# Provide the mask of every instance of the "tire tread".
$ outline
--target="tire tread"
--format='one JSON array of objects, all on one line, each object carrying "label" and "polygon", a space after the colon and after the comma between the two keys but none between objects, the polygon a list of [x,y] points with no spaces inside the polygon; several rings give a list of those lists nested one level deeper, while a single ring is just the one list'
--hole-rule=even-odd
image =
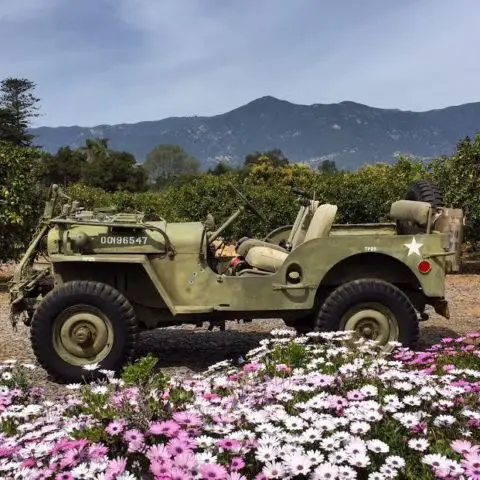
[{"label": "tire tread", "polygon": [[74,280],[52,290],[48,293],[38,307],[32,319],[30,333],[32,349],[39,363],[59,384],[69,380],[62,377],[58,370],[53,367],[46,355],[41,343],[42,330],[48,321],[52,308],[58,309],[60,304],[64,308],[78,301],[82,302],[81,297],[85,295],[91,295],[111,304],[114,304],[121,314],[122,320],[125,326],[126,334],[123,361],[122,363],[128,362],[134,355],[138,332],[136,316],[133,307],[124,295],[109,285],[94,281]]},{"label": "tire tread", "polygon": [[370,301],[361,298],[372,298],[379,297],[390,298],[397,307],[405,313],[404,317],[399,322],[399,335],[403,344],[411,348],[415,348],[419,337],[419,324],[415,309],[406,294],[392,284],[380,279],[357,279],[341,285],[328,296],[319,310],[316,320],[315,330],[320,331],[333,331],[338,330],[341,314],[338,313],[346,310],[345,306],[350,307],[354,305],[357,298],[361,301]]},{"label": "tire tread", "polygon": [[410,200],[421,201],[429,203],[434,207],[440,207],[444,205],[443,195],[438,185],[426,180],[419,180],[410,186],[409,190],[407,192],[405,199]]}]

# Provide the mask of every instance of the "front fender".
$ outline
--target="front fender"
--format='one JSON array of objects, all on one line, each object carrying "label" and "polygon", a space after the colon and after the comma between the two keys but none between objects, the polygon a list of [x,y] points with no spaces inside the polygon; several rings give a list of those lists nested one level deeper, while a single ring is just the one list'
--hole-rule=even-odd
[{"label": "front fender", "polygon": [[[79,268],[75,271],[71,272],[65,267],[70,263],[74,263],[90,267],[92,264],[101,265],[104,272],[108,272],[108,265],[114,264],[127,266],[132,265],[140,265],[151,283],[169,310],[174,315],[179,313],[173,302],[171,297],[158,277],[149,259],[146,255],[134,254],[110,254],[106,255],[94,255],[90,256],[84,255],[51,255],[50,259],[54,267],[56,273],[56,277],[62,282],[66,280],[79,279],[78,276],[83,274]],[[85,268],[86,279],[91,279],[91,268]],[[103,281],[100,277],[97,281]],[[128,281],[135,281],[135,279],[131,279]]]}]

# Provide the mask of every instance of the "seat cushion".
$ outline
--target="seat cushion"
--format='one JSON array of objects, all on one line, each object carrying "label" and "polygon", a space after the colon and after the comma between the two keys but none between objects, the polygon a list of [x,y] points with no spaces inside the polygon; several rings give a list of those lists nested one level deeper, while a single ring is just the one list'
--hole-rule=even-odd
[{"label": "seat cushion", "polygon": [[395,220],[406,221],[413,221],[422,227],[427,225],[431,208],[432,208],[430,204],[426,202],[415,201],[411,200],[400,200],[392,203],[390,211],[390,217]]},{"label": "seat cushion", "polygon": [[237,249],[237,255],[241,256],[245,258],[248,253],[252,247],[266,247],[283,252],[288,253],[286,249],[278,245],[267,242],[257,239],[252,238],[242,242]]},{"label": "seat cushion", "polygon": [[303,210],[300,210],[298,214],[294,225],[291,232],[288,242],[292,245],[292,249],[294,249],[301,244],[304,240],[311,221],[316,211],[319,206],[319,201],[311,200],[309,207],[302,207]]},{"label": "seat cushion", "polygon": [[[245,257],[246,262],[252,267],[271,272],[276,272],[280,267],[288,256],[289,252],[276,245],[261,242],[254,245],[252,245]],[[337,205],[323,204],[317,208],[308,228],[303,243],[315,238],[328,237],[329,233],[337,212]],[[243,243],[251,241],[249,240]]]},{"label": "seat cushion", "polygon": [[245,258],[246,262],[252,267],[271,272],[276,272],[288,256],[288,252],[283,252],[269,246],[253,246],[248,252]]},{"label": "seat cushion", "polygon": [[331,229],[338,209],[337,205],[327,204],[323,204],[317,208],[306,233],[304,240],[306,242],[313,239],[320,238],[328,237]]},{"label": "seat cushion", "polygon": [[[293,249],[303,242],[310,222],[320,202],[311,200],[309,207],[302,206],[299,211],[287,242],[290,243]],[[286,249],[278,245],[256,239],[247,239],[244,237],[238,241],[237,254],[245,258],[249,251],[252,247],[261,246],[272,248],[279,251],[289,253]]]}]

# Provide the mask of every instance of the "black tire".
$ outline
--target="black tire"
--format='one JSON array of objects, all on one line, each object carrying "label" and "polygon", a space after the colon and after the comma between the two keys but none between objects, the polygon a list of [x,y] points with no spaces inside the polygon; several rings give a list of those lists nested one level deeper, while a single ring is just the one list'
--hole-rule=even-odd
[{"label": "black tire", "polygon": [[[410,186],[405,195],[405,200],[417,201],[430,203],[434,207],[439,207],[444,206],[443,194],[438,186],[426,180],[419,180]],[[425,229],[419,226],[413,221],[397,221],[398,234],[403,235],[424,233]]]},{"label": "black tire", "polygon": [[[90,381],[102,376],[98,370],[90,371],[83,368],[82,363],[93,363],[87,359],[82,360],[78,357],[70,357],[79,360],[70,362],[65,360],[66,353],[63,347],[56,347],[58,335],[54,335],[57,323],[61,321],[62,317],[66,320],[72,319],[73,315],[80,312],[97,316],[108,323],[111,337],[105,341],[108,350],[105,357],[101,359],[99,369],[104,369],[117,371],[132,358],[136,342],[137,324],[134,310],[126,298],[117,290],[106,284],[90,281],[72,281],[54,289],[47,294],[37,309],[32,319],[31,332],[32,347],[38,361],[45,370],[59,382],[73,382]],[[62,351],[63,357],[59,354],[57,348]],[[81,320],[77,320],[81,328]],[[72,323],[71,331],[75,330]],[[101,335],[97,332],[96,339]]]},{"label": "black tire", "polygon": [[404,199],[409,200],[418,201],[430,203],[434,207],[439,207],[444,206],[443,194],[440,189],[437,185],[425,180],[420,180],[411,185],[407,191]]},{"label": "black tire", "polygon": [[397,287],[385,281],[378,279],[359,279],[345,283],[334,290],[326,299],[320,308],[317,316],[315,329],[319,331],[344,331],[346,317],[356,309],[368,308],[381,311],[377,308],[387,309],[398,329],[398,338],[394,339],[407,347],[414,348],[417,342],[419,334],[419,325],[416,312],[409,298]]}]

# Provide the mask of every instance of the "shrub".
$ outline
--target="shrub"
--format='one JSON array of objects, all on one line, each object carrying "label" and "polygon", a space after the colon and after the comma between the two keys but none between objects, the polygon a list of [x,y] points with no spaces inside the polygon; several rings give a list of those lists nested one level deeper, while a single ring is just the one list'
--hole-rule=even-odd
[{"label": "shrub", "polygon": [[11,144],[0,142],[0,171],[2,175],[0,179],[0,262],[17,259],[28,244],[39,219],[42,207],[42,189],[37,186],[41,153],[38,149],[23,147],[17,147]]},{"label": "shrub", "polygon": [[321,174],[304,165],[289,165],[282,167],[274,167],[267,163],[252,166],[247,172],[230,172],[220,176],[207,173],[193,178],[190,182],[165,189],[161,192],[133,194],[126,192],[105,193],[99,190],[76,185],[69,188],[70,195],[83,201],[89,208],[112,204],[123,210],[131,211],[140,210],[163,216],[169,221],[203,221],[210,212],[219,225],[243,203],[229,184],[232,184],[245,195],[263,216],[263,221],[248,209],[225,231],[225,236],[229,239],[245,236],[262,237],[274,229],[293,222],[298,208],[295,195],[290,192],[293,186],[304,189],[323,202],[336,203],[339,207],[337,222],[351,223],[385,221],[392,201],[403,197],[409,185],[423,176],[422,165],[401,157],[394,165],[380,164],[364,167],[357,172],[340,172],[327,175]]},{"label": "shrub", "polygon": [[[153,217],[160,216],[171,222],[192,221],[204,221],[210,212],[219,226],[243,203],[229,184],[232,184],[251,200],[264,217],[262,221],[252,211],[246,210],[223,234],[227,240],[248,236],[261,238],[274,229],[293,222],[298,208],[296,198],[290,191],[293,186],[306,190],[322,202],[338,204],[337,223],[353,223],[387,221],[391,202],[404,197],[409,185],[423,177],[437,182],[443,191],[446,205],[465,209],[467,220],[465,238],[470,244],[480,241],[480,167],[480,135],[473,141],[467,139],[460,142],[454,155],[437,159],[427,164],[402,156],[393,164],[366,165],[355,172],[315,172],[308,165],[290,164],[275,166],[270,162],[261,162],[243,170],[229,171],[221,175],[205,173],[184,181],[179,181],[159,191],[136,193],[125,191],[108,192],[80,184],[69,185],[67,194],[79,201],[88,209],[115,205],[119,211],[142,211]],[[16,257],[28,241],[41,209],[38,190],[29,180],[36,169],[35,156],[39,153],[33,150],[2,147],[1,161],[2,170],[7,171],[7,180],[0,194],[3,235],[0,261]],[[12,195],[16,191],[12,201],[5,196]]]},{"label": "shrub", "polygon": [[453,208],[463,208],[466,220],[465,233],[465,238],[473,243],[479,243],[480,237],[480,134],[473,140],[467,137],[458,144],[456,152],[452,156],[439,158],[429,164],[429,168],[432,175],[438,183],[444,194],[445,204]]}]

